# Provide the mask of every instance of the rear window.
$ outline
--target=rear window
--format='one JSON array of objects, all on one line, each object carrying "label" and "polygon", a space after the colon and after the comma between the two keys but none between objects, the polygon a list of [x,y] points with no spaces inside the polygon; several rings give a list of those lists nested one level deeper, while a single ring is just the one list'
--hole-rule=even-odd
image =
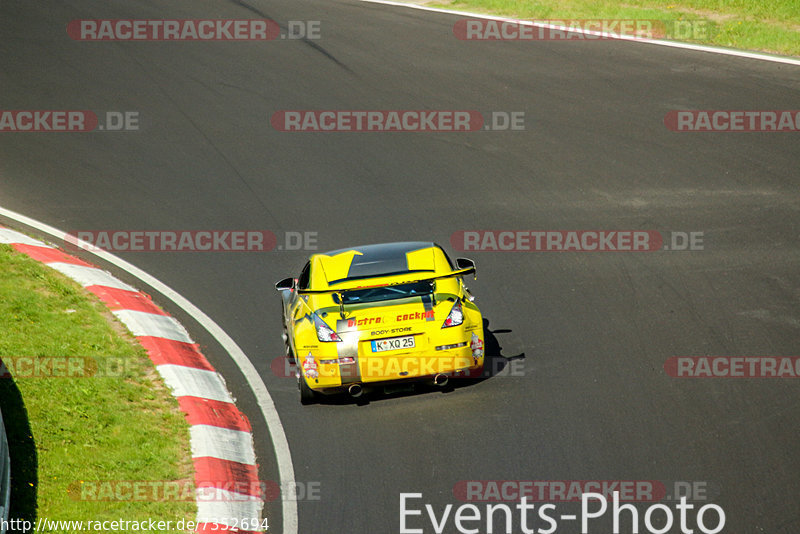
[{"label": "rear window", "polygon": [[[351,250],[356,250],[360,252],[353,257],[346,276],[344,278],[328,279],[329,286],[349,281],[378,277],[399,275],[412,273],[433,272],[433,269],[410,269],[407,257],[408,253],[431,248],[433,244],[429,242],[400,242],[376,245],[370,245],[348,249],[342,249],[326,253],[329,257]],[[433,250],[430,255],[433,257]]]}]

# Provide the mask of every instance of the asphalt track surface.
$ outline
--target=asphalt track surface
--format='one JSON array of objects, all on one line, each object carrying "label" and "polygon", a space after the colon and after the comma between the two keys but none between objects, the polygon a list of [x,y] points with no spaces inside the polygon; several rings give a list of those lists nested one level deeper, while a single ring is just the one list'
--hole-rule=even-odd
[{"label": "asphalt track surface", "polygon": [[[399,493],[420,492],[436,508],[459,503],[452,488],[463,479],[705,481],[729,517],[726,532],[788,534],[799,530],[798,380],[687,380],[667,377],[662,366],[669,356],[793,356],[800,342],[799,139],[796,133],[673,133],[664,128],[663,117],[672,109],[797,109],[800,73],[797,67],[635,43],[608,42],[461,42],[452,36],[456,17],[350,1],[46,1],[0,1],[0,91],[3,109],[74,109],[139,111],[139,132],[5,133],[0,138],[0,205],[63,229],[260,229],[317,232],[320,250],[391,240],[431,239],[447,246],[454,231],[477,229],[519,230],[612,229],[704,232],[704,250],[639,253],[469,253],[478,265],[478,280],[469,284],[488,322],[490,351],[505,373],[454,391],[300,407],[295,380],[274,376],[269,363],[282,352],[275,280],[299,273],[308,251],[256,253],[122,253],[118,254],[176,289],[218,322],[250,357],[274,397],[291,446],[297,481],[320,483],[320,500],[299,502],[299,532],[399,532]],[[322,21],[319,41],[93,43],[72,41],[64,29],[68,21],[81,18],[262,18]],[[267,117],[281,109],[474,109],[482,111],[525,111],[526,131],[455,133],[283,133],[272,130]],[[239,373],[200,328],[185,321],[255,424],[256,447],[263,479],[277,479],[269,438]],[[264,510],[276,532],[280,527],[280,506],[271,501]],[[409,524],[433,532],[430,522],[415,517]],[[507,376],[511,360],[524,369],[522,376]],[[565,520],[557,532],[578,532],[578,526]]]}]

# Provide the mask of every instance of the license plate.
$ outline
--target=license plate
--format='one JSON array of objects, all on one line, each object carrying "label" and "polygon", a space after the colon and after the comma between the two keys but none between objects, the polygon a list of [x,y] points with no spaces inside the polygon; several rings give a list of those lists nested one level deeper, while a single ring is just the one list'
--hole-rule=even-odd
[{"label": "license plate", "polygon": [[379,352],[397,350],[410,349],[415,347],[415,343],[414,336],[403,336],[401,337],[389,338],[378,340],[372,340],[371,342],[372,352]]}]

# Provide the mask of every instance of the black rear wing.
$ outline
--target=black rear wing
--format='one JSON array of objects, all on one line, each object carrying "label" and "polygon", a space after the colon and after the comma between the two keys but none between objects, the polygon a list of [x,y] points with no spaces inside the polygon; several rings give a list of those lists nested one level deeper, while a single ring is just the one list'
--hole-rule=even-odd
[{"label": "black rear wing", "polygon": [[470,274],[476,275],[476,270],[474,264],[467,267],[456,270],[446,274],[432,277],[428,277],[412,280],[407,280],[400,282],[394,282],[344,289],[327,289],[321,290],[301,289],[297,289],[298,294],[324,294],[326,293],[335,294],[358,290],[385,287],[389,287],[394,285],[409,284],[430,281],[432,282],[441,279],[463,276]]}]

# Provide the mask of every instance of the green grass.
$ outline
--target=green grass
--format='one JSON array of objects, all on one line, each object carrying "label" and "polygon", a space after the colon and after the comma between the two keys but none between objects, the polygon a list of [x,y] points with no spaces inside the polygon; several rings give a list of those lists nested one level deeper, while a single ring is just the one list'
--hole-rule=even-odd
[{"label": "green grass", "polygon": [[57,520],[141,520],[150,518],[176,521],[193,520],[196,507],[193,501],[90,501],[80,498],[81,481],[181,481],[191,484],[192,476],[188,424],[142,349],[99,301],[74,282],[4,245],[0,245],[0,359],[16,362],[23,356],[42,358],[82,357],[95,362],[111,376],[71,377],[23,377],[19,366],[16,379],[0,378],[0,402],[8,430],[12,457],[12,502],[10,518],[31,519],[39,516]]},{"label": "green grass", "polygon": [[599,18],[622,19],[652,19],[669,21],[686,20],[707,20],[712,30],[707,38],[695,38],[689,40],[699,43],[782,54],[800,56],[800,3],[796,0],[602,0],[454,0],[450,2],[439,2],[433,5],[455,9],[485,12],[525,19],[584,19]]}]

